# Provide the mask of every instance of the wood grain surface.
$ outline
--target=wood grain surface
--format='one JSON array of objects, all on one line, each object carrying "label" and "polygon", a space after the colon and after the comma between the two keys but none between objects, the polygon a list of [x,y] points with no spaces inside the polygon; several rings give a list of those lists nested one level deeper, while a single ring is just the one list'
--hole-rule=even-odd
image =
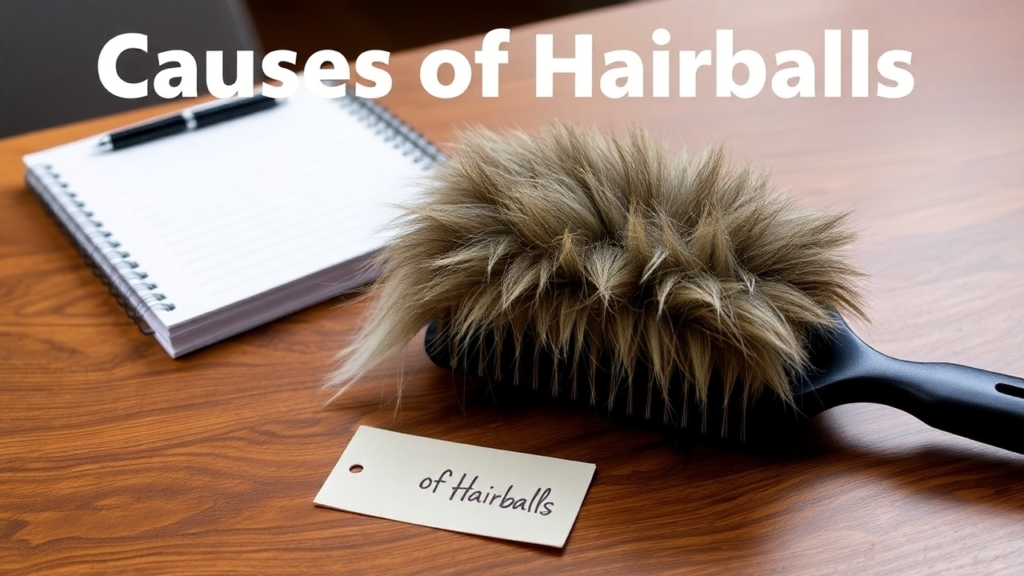
[{"label": "wood grain surface", "polygon": [[[144,118],[151,110],[0,140],[0,573],[783,573],[1023,573],[1024,563],[1024,457],[940,433],[893,409],[864,405],[842,406],[817,418],[807,439],[779,457],[757,456],[710,444],[682,442],[588,412],[540,406],[495,406],[488,397],[429,363],[417,342],[329,408],[321,384],[336,351],[350,340],[363,305],[347,297],[318,306],[175,361],[131,324],[23,184],[21,155]],[[390,69],[396,86],[384,103],[435,141],[446,142],[464,125],[535,127],[557,117],[623,130],[643,124],[680,149],[723,143],[734,158],[772,168],[774,179],[808,205],[849,210],[860,234],[854,256],[869,275],[864,285],[871,322],[853,326],[874,347],[907,359],[951,361],[1024,376],[1024,133],[1024,4],[952,2],[808,2],[682,2],[633,4],[515,29],[499,98],[481,99],[476,80],[464,96],[450,100],[433,99],[418,86],[418,64],[435,47],[394,55]],[[596,463],[598,471],[565,550],[552,550],[431,529],[314,507],[312,499],[358,425]],[[555,33],[558,54],[569,52],[573,33],[594,34],[596,83],[606,50],[629,47],[649,61],[654,28],[670,29],[672,51],[714,48],[714,29],[735,29],[737,48],[756,49],[769,59],[779,50],[798,48],[814,54],[819,67],[817,98],[782,100],[767,90],[753,100],[714,98],[714,72],[702,69],[697,98],[575,99],[568,78],[557,79],[555,99],[534,97],[534,34]],[[854,29],[870,29],[872,62],[884,49],[912,50],[915,91],[905,99],[850,98],[847,75],[842,99],[821,97],[823,29],[843,29],[846,51]],[[480,45],[476,38],[447,44],[470,56]],[[393,403],[399,369],[407,380],[400,410]]]}]

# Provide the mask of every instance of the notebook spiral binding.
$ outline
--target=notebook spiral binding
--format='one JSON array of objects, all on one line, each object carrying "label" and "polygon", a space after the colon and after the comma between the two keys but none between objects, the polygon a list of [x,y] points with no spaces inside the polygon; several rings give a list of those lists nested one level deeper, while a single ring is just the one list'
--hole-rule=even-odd
[{"label": "notebook spiral binding", "polygon": [[349,94],[340,99],[341,104],[347,111],[369,127],[386,142],[389,142],[405,156],[411,157],[412,161],[426,171],[436,163],[443,161],[445,157],[443,152],[418,132],[393,114],[377,102]]},{"label": "notebook spiral binding", "polygon": [[175,310],[175,305],[169,302],[139,265],[104,226],[93,215],[50,164],[42,164],[31,167],[26,174],[27,183],[38,192],[43,205],[69,237],[93,272],[108,288],[116,300],[144,334],[152,334],[152,330],[145,321],[144,315],[147,310]]}]

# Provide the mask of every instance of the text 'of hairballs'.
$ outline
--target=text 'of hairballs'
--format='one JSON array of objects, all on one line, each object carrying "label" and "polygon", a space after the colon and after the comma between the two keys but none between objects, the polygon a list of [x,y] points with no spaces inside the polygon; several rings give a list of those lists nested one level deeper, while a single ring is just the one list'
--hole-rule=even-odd
[{"label": "text 'of hairballs'", "polygon": [[451,469],[446,469],[435,478],[425,477],[419,482],[419,488],[436,495],[442,484],[448,484],[440,493],[448,495],[448,500],[498,508],[508,510],[519,511],[547,516],[553,512],[555,504],[551,499],[552,488],[536,488],[529,499],[511,483],[503,492],[500,488],[496,490],[494,485],[477,484],[480,478],[477,474],[470,479],[466,473],[462,473],[460,479],[455,483],[449,481],[455,476]]}]

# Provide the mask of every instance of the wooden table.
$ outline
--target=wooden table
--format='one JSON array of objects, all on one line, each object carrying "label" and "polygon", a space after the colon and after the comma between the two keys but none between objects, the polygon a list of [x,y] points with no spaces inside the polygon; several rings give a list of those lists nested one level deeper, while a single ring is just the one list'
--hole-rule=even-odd
[{"label": "wooden table", "polygon": [[[1024,458],[934,431],[893,409],[865,405],[843,406],[816,419],[810,438],[784,456],[765,458],[711,445],[676,446],[661,434],[595,416],[543,407],[499,408],[430,364],[415,341],[400,355],[408,381],[399,414],[393,413],[396,369],[382,369],[329,408],[321,384],[335,353],[352,335],[363,306],[346,298],[318,306],[176,361],[134,328],[23,185],[21,155],[151,115],[150,109],[0,141],[0,572],[325,573],[520,572],[931,573],[1024,572]],[[621,132],[639,123],[680,148],[724,142],[734,159],[772,167],[775,180],[809,206],[850,210],[860,235],[853,257],[871,275],[864,285],[871,322],[854,327],[871,345],[907,359],[951,361],[1024,375],[1024,35],[1024,4],[807,2],[639,3],[513,30],[511,63],[502,69],[500,98],[481,99],[477,80],[460,99],[438,100],[419,89],[418,64],[433,47],[394,56],[390,69],[396,86],[385,104],[439,143],[465,125],[536,127],[556,117],[607,126]],[[565,550],[552,550],[453,533],[313,507],[312,499],[358,425],[597,463],[597,474]],[[783,101],[767,90],[753,100],[714,98],[714,72],[702,69],[696,98],[606,99],[596,88],[605,50],[631,47],[650,62],[651,32],[662,25],[672,32],[672,51],[713,48],[715,29],[734,29],[738,48],[758,49],[774,72],[774,52],[795,47],[812,53],[819,67],[818,97]],[[820,72],[824,29],[842,29],[848,57],[850,29],[870,29],[871,61],[888,49],[912,50],[915,89],[898,101],[873,96],[851,99],[846,67],[843,98],[823,98]],[[557,52],[568,53],[574,33],[592,33],[595,44],[595,97],[573,99],[570,78],[558,78],[552,100],[534,97],[533,37],[553,32]],[[479,38],[449,44],[472,57]]]}]

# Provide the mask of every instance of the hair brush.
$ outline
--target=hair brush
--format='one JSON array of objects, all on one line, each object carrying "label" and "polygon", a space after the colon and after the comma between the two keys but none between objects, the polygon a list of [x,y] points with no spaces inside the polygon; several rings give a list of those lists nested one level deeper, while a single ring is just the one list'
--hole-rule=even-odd
[{"label": "hair brush", "polygon": [[599,132],[557,124],[540,133],[471,131],[463,134],[418,203],[407,207],[394,242],[380,254],[381,277],[370,292],[376,299],[355,341],[341,353],[342,363],[331,380],[346,387],[428,325],[426,352],[436,364],[503,387],[526,389],[679,428],[764,445],[790,435],[815,414],[841,404],[863,402],[885,404],[909,413],[932,427],[1024,454],[1024,379],[952,364],[906,362],[879,353],[855,337],[840,314],[862,316],[855,284],[861,275],[843,252],[853,239],[842,214],[801,210],[759,171],[727,169],[720,151],[673,155],[640,129],[621,140]]}]

